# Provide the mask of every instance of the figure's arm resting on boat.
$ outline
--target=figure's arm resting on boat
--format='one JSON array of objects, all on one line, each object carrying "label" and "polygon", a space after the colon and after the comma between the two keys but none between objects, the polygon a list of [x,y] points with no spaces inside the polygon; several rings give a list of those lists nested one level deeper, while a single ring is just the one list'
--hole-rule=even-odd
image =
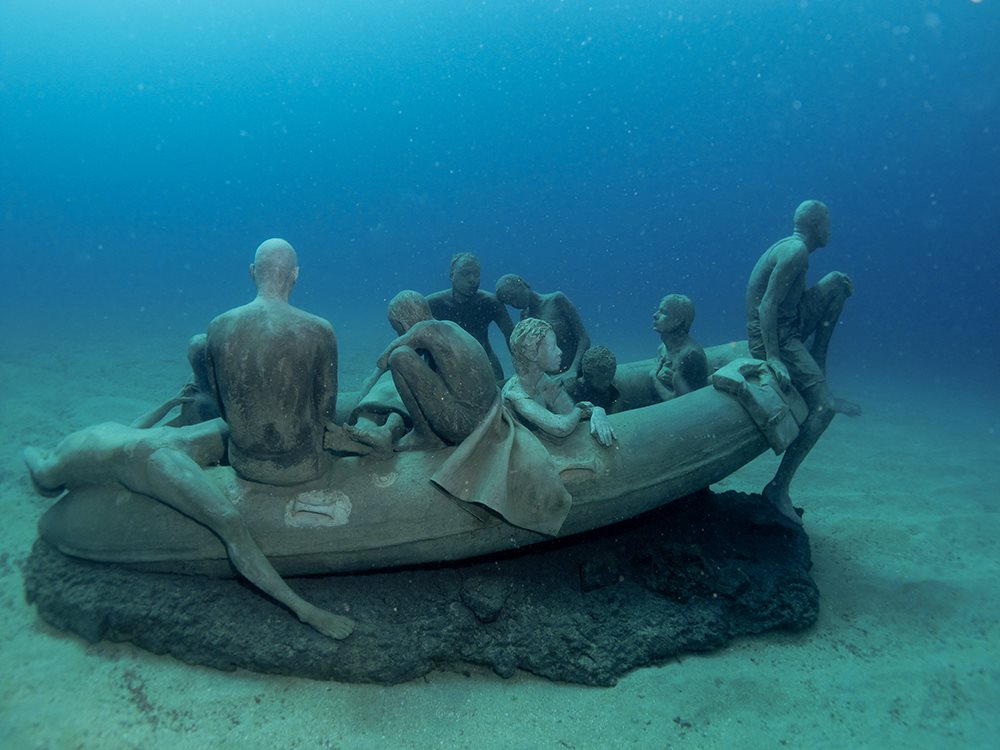
[{"label": "figure's arm resting on boat", "polygon": [[589,407],[590,431],[592,436],[602,445],[606,447],[610,447],[616,437],[605,409],[588,402],[581,402],[581,404],[577,404],[578,409],[582,405]]},{"label": "figure's arm resting on boat", "polygon": [[574,406],[568,413],[556,414],[529,397],[528,396],[508,398],[508,403],[521,418],[535,426],[544,433],[557,437],[566,437],[572,433],[583,417],[583,410]]}]

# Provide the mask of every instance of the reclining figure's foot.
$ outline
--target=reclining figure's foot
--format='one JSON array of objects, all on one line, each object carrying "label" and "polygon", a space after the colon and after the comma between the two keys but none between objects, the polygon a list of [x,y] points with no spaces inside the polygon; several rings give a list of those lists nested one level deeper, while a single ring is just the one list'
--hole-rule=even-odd
[{"label": "reclining figure's foot", "polygon": [[48,455],[36,447],[28,446],[22,452],[23,459],[29,471],[29,474],[36,491],[40,494],[47,497],[58,497],[65,487],[53,484],[46,478],[46,465],[48,461]]},{"label": "reclining figure's foot", "polygon": [[355,621],[345,616],[334,614],[310,604],[306,603],[297,613],[299,618],[302,622],[311,626],[321,633],[331,638],[339,640],[346,638],[352,633],[355,627]]}]

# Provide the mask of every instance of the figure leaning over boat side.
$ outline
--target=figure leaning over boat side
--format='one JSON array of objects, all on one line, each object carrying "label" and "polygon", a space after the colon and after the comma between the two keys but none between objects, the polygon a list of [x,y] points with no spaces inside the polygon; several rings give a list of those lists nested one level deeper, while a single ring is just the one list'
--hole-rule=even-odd
[{"label": "figure leaning over boat side", "polygon": [[662,402],[681,396],[708,385],[709,365],[704,349],[689,335],[695,316],[695,308],[689,297],[679,294],[670,294],[662,298],[653,316],[653,329],[661,336],[661,343],[658,348],[658,361],[651,374],[653,387]]},{"label": "figure leaning over boat side", "polygon": [[489,340],[489,325],[495,322],[507,343],[514,326],[506,307],[493,294],[479,289],[481,275],[480,262],[472,252],[461,252],[452,257],[450,272],[451,288],[431,294],[426,298],[433,317],[439,320],[453,321],[475,338],[486,352],[497,382],[504,379],[503,370]]},{"label": "figure leaning over boat side", "polygon": [[[818,284],[807,289],[806,282],[810,253],[827,244],[831,232],[828,207],[820,201],[809,200],[800,204],[795,211],[793,234],[777,242],[765,251],[754,267],[748,284],[746,301],[749,347],[753,356],[767,361],[782,386],[792,383],[809,406],[809,413],[795,441],[787,448],[777,471],[762,493],[792,524],[801,525],[800,514],[792,504],[789,489],[796,470],[833,419],[837,404],[826,381],[826,360],[830,341],[846,300],[853,292],[852,280],[841,272],[830,272]],[[808,348],[805,342],[811,337]]]},{"label": "figure leaning over boat side", "polygon": [[501,302],[519,309],[521,320],[531,317],[544,320],[551,325],[556,335],[557,344],[562,352],[559,372],[566,372],[568,381],[579,376],[583,355],[590,346],[590,339],[576,308],[566,295],[560,291],[544,294],[537,293],[520,275],[506,274],[496,282],[496,295]]},{"label": "figure leaning over boat side", "polygon": [[609,414],[621,412],[629,408],[614,383],[617,367],[616,357],[608,347],[601,345],[588,348],[581,360],[579,377],[574,378],[566,384],[567,393],[574,402],[589,401],[602,408]]},{"label": "figure leaning over boat side", "polygon": [[245,479],[272,485],[293,485],[320,479],[330,467],[332,456],[323,449],[324,426],[334,419],[337,395],[337,344],[333,329],[326,320],[293,307],[288,300],[299,274],[296,252],[285,240],[269,239],[259,246],[249,270],[258,290],[254,301],[216,317],[208,327],[207,346],[210,381],[221,414],[230,426],[229,461],[237,473]]},{"label": "figure leaning over boat side", "polygon": [[590,419],[590,432],[602,446],[610,446],[616,437],[604,409],[586,401],[574,404],[560,381],[550,376],[557,373],[561,362],[561,352],[557,344],[554,330],[545,320],[528,318],[518,323],[511,335],[510,343],[515,374],[505,385],[502,392],[505,401],[521,420],[537,431],[555,437],[566,437],[574,431],[581,420]]},{"label": "figure leaning over boat side", "polygon": [[[362,387],[360,400],[343,430],[353,440],[371,446],[377,454],[384,454],[396,443],[396,450],[433,449],[462,442],[484,419],[497,399],[498,391],[489,359],[475,338],[453,322],[433,319],[426,299],[416,291],[406,290],[396,295],[388,305],[389,324],[400,335],[388,345],[378,359],[376,368]],[[396,395],[405,411],[385,407]],[[380,393],[372,399],[369,395],[378,383]],[[413,426],[407,434],[407,419]]]},{"label": "figure leaning over boat side", "polygon": [[148,496],[173,508],[207,527],[221,539],[233,564],[239,572],[260,589],[288,607],[305,623],[332,638],[341,639],[349,636],[355,625],[351,619],[325,611],[307,602],[292,591],[274,569],[250,534],[236,507],[207,477],[203,467],[218,465],[225,456],[228,428],[221,418],[194,425],[178,427],[163,426],[146,429],[108,423],[92,426],[66,436],[51,452],[29,447],[24,450],[24,458],[35,486],[44,494],[93,485],[120,484],[132,492]]}]

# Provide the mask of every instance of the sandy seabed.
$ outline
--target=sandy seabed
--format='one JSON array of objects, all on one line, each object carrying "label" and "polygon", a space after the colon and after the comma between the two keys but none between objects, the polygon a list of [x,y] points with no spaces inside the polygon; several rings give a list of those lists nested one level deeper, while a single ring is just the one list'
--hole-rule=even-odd
[{"label": "sandy seabed", "polygon": [[[994,392],[887,380],[862,372],[841,379],[845,395],[863,403],[864,417],[837,419],[802,468],[793,488],[795,503],[804,506],[822,604],[818,625],[803,634],[777,633],[737,642],[721,650],[635,671],[611,689],[556,684],[523,673],[506,680],[474,668],[438,672],[412,683],[389,687],[318,682],[241,672],[223,673],[188,665],[122,644],[89,644],[46,626],[25,601],[20,568],[36,536],[36,522],[52,501],[34,494],[20,458],[23,445],[50,445],[69,431],[106,419],[127,421],[174,393],[185,380],[185,331],[118,331],[84,326],[36,336],[4,330],[0,426],[5,446],[0,467],[4,520],[0,553],[0,747],[7,748],[586,748],[850,748],[865,747],[954,748],[991,747],[1000,733],[1000,558],[997,541],[1000,524],[1000,397]],[[368,369],[386,332],[378,330],[348,357],[342,335],[342,383],[355,384]],[[758,491],[774,471],[777,459],[767,454],[718,485],[722,489]]]}]

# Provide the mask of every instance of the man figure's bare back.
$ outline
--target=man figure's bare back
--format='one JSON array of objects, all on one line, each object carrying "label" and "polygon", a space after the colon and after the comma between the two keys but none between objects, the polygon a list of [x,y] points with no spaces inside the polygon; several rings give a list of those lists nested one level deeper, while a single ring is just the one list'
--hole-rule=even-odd
[{"label": "man figure's bare back", "polygon": [[277,485],[299,484],[320,478],[329,469],[330,455],[323,450],[324,427],[334,418],[337,394],[337,343],[332,326],[327,321],[291,306],[287,301],[299,273],[295,252],[285,240],[273,239],[261,244],[249,269],[259,292],[253,302],[220,315],[209,325],[207,347],[211,381],[219,408],[230,429],[229,460],[236,472],[248,480]]}]

